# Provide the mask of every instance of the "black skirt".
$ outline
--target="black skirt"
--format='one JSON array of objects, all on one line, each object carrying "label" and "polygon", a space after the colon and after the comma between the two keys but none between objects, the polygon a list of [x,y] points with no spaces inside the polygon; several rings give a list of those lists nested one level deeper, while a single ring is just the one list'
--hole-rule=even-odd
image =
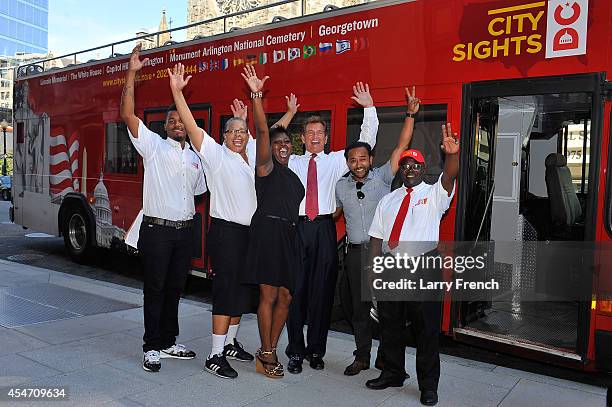
[{"label": "black skirt", "polygon": [[222,315],[234,317],[249,313],[255,313],[258,300],[258,291],[254,287],[245,284],[241,281],[245,266],[245,260],[249,239],[249,227],[212,217],[211,225],[207,237],[207,242],[213,273],[213,315]]},{"label": "black skirt", "polygon": [[252,218],[249,236],[248,251],[244,276],[242,281],[248,284],[263,284],[278,287],[284,287],[293,292],[297,276],[301,271],[302,245],[297,232],[297,228],[299,205],[305,194],[303,185],[297,175],[288,168],[274,161],[274,166],[270,174],[264,177],[255,176],[255,187],[257,195],[257,209]]}]

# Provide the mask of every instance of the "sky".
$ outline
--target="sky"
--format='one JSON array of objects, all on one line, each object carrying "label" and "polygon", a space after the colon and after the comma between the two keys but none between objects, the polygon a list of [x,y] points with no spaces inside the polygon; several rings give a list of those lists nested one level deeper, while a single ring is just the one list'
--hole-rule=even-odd
[{"label": "sky", "polygon": [[[162,9],[166,9],[166,20],[172,19],[172,27],[187,25],[187,0],[49,0],[49,23],[48,27],[49,41],[49,50],[57,56],[95,47],[117,41],[134,37],[138,31],[145,29],[151,32],[156,31],[160,21]],[[108,56],[109,50],[99,50],[100,56]],[[185,35],[177,32],[176,39],[180,41]]]}]

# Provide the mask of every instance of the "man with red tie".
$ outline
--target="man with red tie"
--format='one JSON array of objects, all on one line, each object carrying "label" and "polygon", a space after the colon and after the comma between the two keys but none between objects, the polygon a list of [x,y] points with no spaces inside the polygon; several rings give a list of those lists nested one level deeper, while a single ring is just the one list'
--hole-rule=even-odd
[{"label": "man with red tie", "polygon": [[[418,253],[409,253],[413,256],[425,254],[436,248],[439,237],[440,220],[449,207],[454,194],[454,185],[459,169],[459,146],[456,134],[451,133],[451,125],[442,125],[442,138],[441,149],[445,153],[444,168],[437,182],[431,186],[423,182],[426,165],[423,154],[417,150],[406,150],[399,158],[399,171],[405,188],[399,188],[382,198],[378,205],[369,232],[370,238],[370,254],[372,258],[383,254],[394,253],[403,246],[412,249],[418,248]],[[420,402],[425,405],[435,405],[438,400],[437,390],[440,373],[440,364],[438,342],[441,309],[439,301],[418,301],[378,301],[378,308],[382,331],[382,344],[385,354],[384,368],[379,377],[366,382],[366,387],[377,390],[392,387],[401,387],[406,377],[405,366],[405,342],[401,334],[405,326],[406,320],[410,320],[416,342],[416,366],[419,388],[421,392]],[[421,242],[416,244],[407,242]]]},{"label": "man with red tie", "polygon": [[[287,327],[289,343],[285,352],[289,358],[288,371],[295,374],[302,372],[302,362],[305,357],[310,363],[311,368],[319,370],[324,368],[323,357],[325,353],[338,270],[338,259],[335,224],[332,215],[336,209],[335,188],[337,182],[348,170],[343,150],[328,153],[323,152],[327,139],[327,125],[319,116],[313,116],[304,121],[302,138],[306,151],[304,155],[291,155],[288,167],[297,174],[306,190],[305,199],[300,203],[298,232],[303,244],[303,269],[296,282],[287,322]],[[378,119],[368,85],[358,82],[353,88],[354,95],[352,99],[364,108],[364,116],[359,140],[375,147]],[[304,342],[303,327],[308,317],[308,339]]]}]

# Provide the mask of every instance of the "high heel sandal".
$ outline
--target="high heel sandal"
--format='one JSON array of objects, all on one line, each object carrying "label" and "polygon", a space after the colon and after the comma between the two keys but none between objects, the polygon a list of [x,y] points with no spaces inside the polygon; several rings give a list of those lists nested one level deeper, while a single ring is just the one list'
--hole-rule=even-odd
[{"label": "high heel sandal", "polygon": [[280,370],[282,372],[284,371],[284,367],[279,361],[278,363],[278,358],[276,353],[277,349],[278,348],[274,347],[270,350],[273,352],[274,358],[277,364],[277,366]]},{"label": "high heel sandal", "polygon": [[274,351],[264,351],[259,348],[256,354],[256,372],[261,373],[270,378],[282,378],[284,375],[283,368],[281,364],[277,362],[269,362],[261,359],[261,356],[266,355],[266,356],[273,355]]}]

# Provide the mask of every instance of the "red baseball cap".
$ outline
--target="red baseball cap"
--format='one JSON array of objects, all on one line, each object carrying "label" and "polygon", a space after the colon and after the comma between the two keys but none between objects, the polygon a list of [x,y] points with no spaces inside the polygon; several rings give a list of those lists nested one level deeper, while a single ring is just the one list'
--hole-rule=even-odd
[{"label": "red baseball cap", "polygon": [[399,164],[404,158],[412,158],[419,163],[425,164],[425,160],[423,154],[418,150],[414,149],[410,149],[405,151],[401,154],[401,155],[398,161]]}]

